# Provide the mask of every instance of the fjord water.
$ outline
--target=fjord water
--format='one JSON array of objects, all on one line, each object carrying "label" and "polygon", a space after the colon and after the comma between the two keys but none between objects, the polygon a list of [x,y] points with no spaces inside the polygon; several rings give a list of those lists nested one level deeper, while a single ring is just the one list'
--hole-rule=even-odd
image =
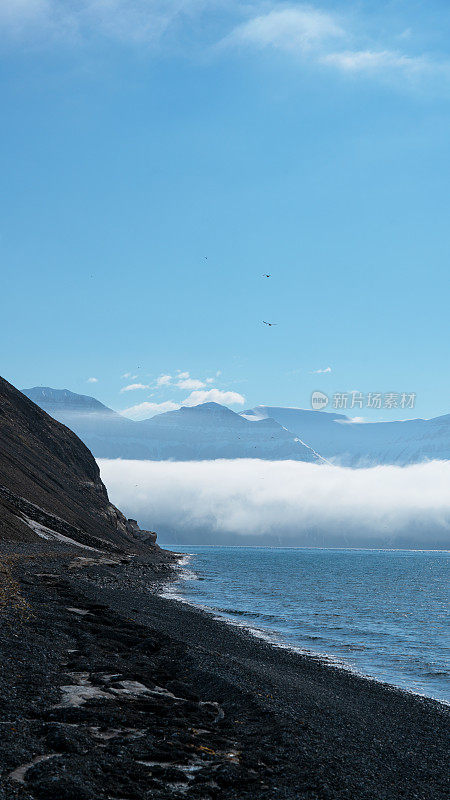
[{"label": "fjord water", "polygon": [[204,546],[181,547],[173,545],[173,550],[190,554],[189,562],[180,572],[179,579],[170,589],[171,595],[208,609],[237,623],[261,632],[272,641],[310,652],[374,678],[440,700],[450,702],[448,618],[448,574],[450,551],[362,550]]}]

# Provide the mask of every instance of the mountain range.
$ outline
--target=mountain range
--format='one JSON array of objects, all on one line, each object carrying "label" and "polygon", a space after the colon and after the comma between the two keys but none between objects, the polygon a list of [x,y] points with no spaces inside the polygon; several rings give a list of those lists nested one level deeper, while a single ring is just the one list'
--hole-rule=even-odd
[{"label": "mountain range", "polygon": [[25,395],[56,419],[74,431],[85,443],[97,458],[117,458],[147,460],[167,460],[180,461],[245,458],[256,458],[268,460],[295,460],[321,464],[322,459],[295,434],[288,431],[273,419],[266,418],[253,423],[226,407],[216,403],[206,403],[165,413],[140,422],[129,420],[93,398],[47,387],[35,387],[24,391]]},{"label": "mountain range", "polygon": [[321,463],[325,460],[347,467],[364,467],[385,464],[407,465],[435,459],[450,460],[450,414],[428,420],[421,419],[402,421],[367,423],[353,422],[347,415],[330,412],[260,405],[239,414],[216,403],[206,403],[161,414],[139,422],[130,420],[91,397],[48,387],[35,387],[23,393],[52,416],[75,432],[85,443],[97,458],[117,458],[147,460],[170,460],[177,461],[252,458],[271,460],[292,460]]},{"label": "mountain range", "polygon": [[427,420],[421,419],[386,422],[352,422],[351,418],[337,413],[268,406],[258,406],[242,413],[246,419],[260,422],[268,418],[273,419],[300,437],[325,458],[342,466],[359,467],[394,464],[404,466],[429,460],[450,460],[450,414]]}]

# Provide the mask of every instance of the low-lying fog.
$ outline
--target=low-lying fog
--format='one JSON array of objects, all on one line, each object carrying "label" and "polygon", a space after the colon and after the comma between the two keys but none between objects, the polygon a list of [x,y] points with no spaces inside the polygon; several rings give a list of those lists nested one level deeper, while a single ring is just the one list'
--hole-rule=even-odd
[{"label": "low-lying fog", "polygon": [[192,462],[158,462],[102,459],[98,461],[111,500],[129,517],[137,518],[142,528],[158,531],[160,543],[200,544],[243,544],[441,548],[450,546],[450,462],[432,462],[406,467],[385,466],[354,470],[340,467],[311,465],[300,462],[271,462],[260,460],[227,460]]}]

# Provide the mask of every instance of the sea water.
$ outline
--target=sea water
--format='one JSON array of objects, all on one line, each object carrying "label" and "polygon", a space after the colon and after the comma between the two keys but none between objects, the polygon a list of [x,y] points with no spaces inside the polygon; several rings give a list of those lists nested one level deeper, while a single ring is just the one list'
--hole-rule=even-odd
[{"label": "sea water", "polygon": [[185,547],[164,545],[169,549],[190,554],[176,582],[169,590],[171,595],[202,607],[250,629],[276,643],[312,653],[341,666],[417,693],[450,703],[449,639],[448,616],[450,551],[369,550],[202,546]]}]

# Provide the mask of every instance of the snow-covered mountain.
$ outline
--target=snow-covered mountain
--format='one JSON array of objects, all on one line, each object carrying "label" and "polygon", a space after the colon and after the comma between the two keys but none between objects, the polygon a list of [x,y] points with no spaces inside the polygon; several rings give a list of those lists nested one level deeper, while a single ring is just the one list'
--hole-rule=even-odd
[{"label": "snow-covered mountain", "polygon": [[258,458],[268,460],[292,460],[321,463],[322,459],[298,437],[273,420],[266,418],[255,424],[229,409],[216,403],[207,403],[192,407],[185,407],[138,422],[131,421],[91,397],[76,394],[66,390],[56,390],[45,386],[24,390],[24,394],[55,418],[75,432],[85,443],[97,458],[114,458],[182,461],[245,458]]},{"label": "snow-covered mountain", "polygon": [[150,435],[157,448],[155,458],[162,459],[169,457],[175,460],[253,458],[260,458],[274,460],[284,460],[288,459],[311,462],[318,462],[322,459],[297,437],[273,420],[266,418],[254,424],[224,406],[211,402],[192,407],[183,407],[178,410],[159,415],[140,423],[147,436]]},{"label": "snow-covered mountain", "polygon": [[428,460],[450,460],[450,414],[427,420],[419,419],[404,421],[365,423],[354,423],[344,415],[330,412],[267,406],[258,406],[242,413],[243,418],[258,424],[265,419],[271,418],[294,433],[327,459],[344,466],[360,467],[381,464],[395,464],[403,466]]},{"label": "snow-covered mountain", "polygon": [[356,467],[386,464],[406,465],[434,459],[450,460],[450,414],[429,420],[419,419],[401,422],[354,423],[344,414],[282,407],[260,406],[238,414],[216,403],[207,403],[192,407],[185,407],[138,422],[126,418],[92,397],[46,387],[23,390],[26,395],[53,417],[74,431],[98,458],[116,458],[183,461],[190,460],[211,460],[221,458],[257,458],[273,460],[321,461],[317,454],[339,465]]}]

